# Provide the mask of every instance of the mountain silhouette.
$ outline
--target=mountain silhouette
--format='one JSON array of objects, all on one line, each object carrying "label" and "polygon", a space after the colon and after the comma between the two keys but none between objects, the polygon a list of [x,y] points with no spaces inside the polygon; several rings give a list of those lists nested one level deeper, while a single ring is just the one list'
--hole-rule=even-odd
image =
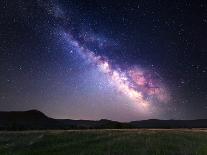
[{"label": "mountain silhouette", "polygon": [[0,130],[32,130],[53,129],[120,129],[127,128],[125,129],[132,128],[207,128],[207,119],[189,120],[163,120],[153,119],[138,121],[134,121],[126,123],[123,123],[115,121],[108,120],[106,119],[102,119],[98,121],[90,120],[83,120],[61,119],[54,119],[47,116],[43,113],[37,110],[31,110],[27,111],[9,111],[11,112],[0,111]]},{"label": "mountain silhouette", "polygon": [[41,112],[37,110],[31,110],[27,111],[12,111],[8,112],[0,111],[0,130],[22,130],[43,129],[87,129],[108,128],[128,128],[125,126],[131,126],[126,124],[114,121],[108,120],[103,119],[99,121],[89,120],[81,120],[61,119],[54,119],[47,116]]}]

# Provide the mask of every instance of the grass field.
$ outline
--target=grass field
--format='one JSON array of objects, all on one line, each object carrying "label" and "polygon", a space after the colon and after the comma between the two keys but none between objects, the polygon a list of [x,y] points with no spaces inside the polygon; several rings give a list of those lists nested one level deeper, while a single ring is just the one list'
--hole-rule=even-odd
[{"label": "grass field", "polygon": [[135,130],[96,130],[62,131],[37,131],[15,132],[0,132],[0,155],[74,155],[91,155],[95,154],[106,155],[112,154],[119,155],[126,155],[130,154],[143,155],[207,155],[207,133],[204,129],[203,131],[197,130],[148,130],[139,129]]}]

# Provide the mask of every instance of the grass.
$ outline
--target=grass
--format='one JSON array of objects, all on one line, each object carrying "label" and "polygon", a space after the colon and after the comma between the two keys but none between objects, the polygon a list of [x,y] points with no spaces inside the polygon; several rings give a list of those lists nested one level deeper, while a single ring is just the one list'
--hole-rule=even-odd
[{"label": "grass", "polygon": [[133,154],[140,155],[207,155],[207,132],[203,131],[191,130],[145,130],[142,129],[138,130],[96,130],[62,131],[48,131],[4,132],[0,132],[0,155],[97,155],[129,155]]}]

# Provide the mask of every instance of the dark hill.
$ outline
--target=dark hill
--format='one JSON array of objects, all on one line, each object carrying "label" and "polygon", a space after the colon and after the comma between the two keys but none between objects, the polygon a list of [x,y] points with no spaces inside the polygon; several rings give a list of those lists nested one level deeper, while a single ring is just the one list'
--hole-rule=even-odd
[{"label": "dark hill", "polygon": [[36,110],[30,110],[28,111],[24,111],[20,112],[18,111],[4,112],[0,112],[0,129],[12,130],[16,130],[33,129],[40,129],[55,128],[59,126],[60,125],[58,121],[54,119],[48,117],[41,112]]},{"label": "dark hill", "polygon": [[112,129],[133,128],[207,128],[207,119],[189,120],[158,120],[154,119],[139,121],[135,121],[127,123],[122,123],[114,121],[103,119],[98,121],[88,120],[82,120],[60,119],[54,119],[47,116],[41,112],[36,110],[31,110],[27,111],[18,111],[4,112],[0,112],[0,130],[28,130],[49,129]]},{"label": "dark hill", "polygon": [[42,129],[87,129],[108,128],[128,128],[131,126],[130,125],[113,121],[107,120],[94,121],[92,120],[81,120],[61,119],[54,119],[46,116],[46,115],[39,111],[35,110],[30,110],[28,111],[18,111],[4,112],[0,112],[0,130],[21,130]]},{"label": "dark hill", "polygon": [[207,128],[207,119],[188,120],[165,120],[149,119],[151,120],[134,121],[129,123],[134,127],[139,128]]},{"label": "dark hill", "polygon": [[5,112],[0,112],[0,121],[30,121],[43,120],[41,121],[46,120],[50,118],[48,117],[44,114],[41,112],[37,110],[28,110],[30,111],[25,111],[21,112],[17,111]]}]

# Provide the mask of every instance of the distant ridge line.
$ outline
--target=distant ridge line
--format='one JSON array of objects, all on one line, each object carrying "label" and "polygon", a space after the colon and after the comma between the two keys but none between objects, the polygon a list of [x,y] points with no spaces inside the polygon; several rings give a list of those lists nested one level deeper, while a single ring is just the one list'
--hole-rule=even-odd
[{"label": "distant ridge line", "polygon": [[99,121],[91,120],[82,120],[62,119],[58,119],[50,118],[40,111],[33,109],[34,110],[22,111],[0,111],[0,130],[33,130],[56,129],[118,129],[141,128],[165,128],[169,129],[174,128],[207,128],[207,119],[184,120],[164,120],[154,119],[135,121],[123,123],[121,122],[104,119],[98,120]]}]

